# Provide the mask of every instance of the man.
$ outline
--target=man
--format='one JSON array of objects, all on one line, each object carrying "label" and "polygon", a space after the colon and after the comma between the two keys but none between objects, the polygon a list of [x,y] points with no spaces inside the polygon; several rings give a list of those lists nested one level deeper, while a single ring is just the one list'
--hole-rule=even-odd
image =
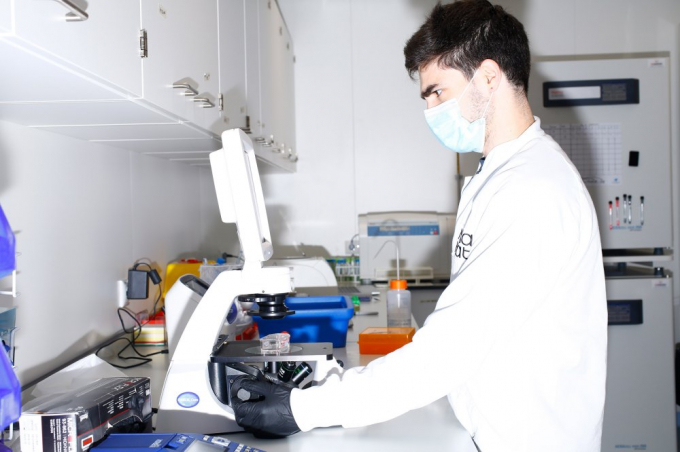
[{"label": "man", "polygon": [[436,309],[408,345],[365,366],[328,377],[322,385],[292,392],[278,385],[241,380],[242,387],[265,398],[256,402],[234,402],[236,420],[255,434],[285,435],[324,426],[357,427],[385,421],[446,396],[457,416],[481,452],[538,451],[599,452],[605,391],[607,315],[604,276],[598,227],[592,201],[574,166],[554,141],[541,130],[539,118],[533,117],[527,99],[530,58],[528,40],[522,25],[500,7],[483,0],[464,0],[436,6],[423,26],[405,45],[406,66],[411,76],[418,73],[427,122],[444,146],[458,152],[476,151],[483,154],[477,174],[464,185],[457,215],[451,282],[437,303]]}]

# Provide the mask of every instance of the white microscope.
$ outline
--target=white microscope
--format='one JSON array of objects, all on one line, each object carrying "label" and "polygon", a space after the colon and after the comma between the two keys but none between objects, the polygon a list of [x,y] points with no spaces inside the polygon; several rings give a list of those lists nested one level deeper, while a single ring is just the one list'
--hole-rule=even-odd
[{"label": "white microscope", "polygon": [[[194,301],[190,309],[178,309],[190,319],[178,322],[186,323],[173,353],[162,391],[155,431],[211,434],[227,433],[243,430],[235,423],[233,411],[229,405],[230,376],[246,374],[264,377],[257,368],[265,363],[293,361],[305,361],[314,365],[313,381],[321,381],[330,370],[337,367],[331,343],[290,344],[290,352],[274,356],[261,354],[260,341],[236,341],[220,338],[220,333],[226,325],[235,322],[238,312],[236,300],[252,303],[260,309],[249,312],[264,321],[269,318],[279,318],[295,313],[286,309],[284,299],[293,290],[289,267],[263,267],[263,263],[272,257],[273,250],[260,180],[252,144],[247,135],[238,128],[222,133],[223,149],[210,153],[210,160],[222,222],[236,223],[240,242],[245,259],[243,270],[223,271],[210,286],[195,277],[186,275],[177,281],[171,291],[190,294]],[[170,305],[166,305],[166,314],[169,318],[177,314]]]}]

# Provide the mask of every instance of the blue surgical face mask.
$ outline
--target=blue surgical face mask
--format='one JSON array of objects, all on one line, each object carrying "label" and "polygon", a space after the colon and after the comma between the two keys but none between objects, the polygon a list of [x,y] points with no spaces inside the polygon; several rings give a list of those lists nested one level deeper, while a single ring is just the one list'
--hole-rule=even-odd
[{"label": "blue surgical face mask", "polygon": [[480,119],[471,122],[464,118],[460,110],[459,101],[470,86],[476,74],[476,70],[470,81],[458,99],[454,98],[434,107],[424,110],[425,117],[429,126],[435,135],[443,145],[449,149],[459,153],[475,152],[482,153],[483,151],[486,127],[486,121],[485,117],[493,92]]}]

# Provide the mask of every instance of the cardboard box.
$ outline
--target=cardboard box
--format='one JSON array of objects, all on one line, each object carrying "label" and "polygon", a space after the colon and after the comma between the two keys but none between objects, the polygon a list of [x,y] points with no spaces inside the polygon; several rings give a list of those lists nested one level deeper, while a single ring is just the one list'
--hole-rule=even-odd
[{"label": "cardboard box", "polygon": [[150,391],[150,380],[145,377],[116,377],[100,379],[84,387],[33,404],[29,403],[20,417],[20,430],[21,450],[25,452],[84,452],[107,434],[115,432],[150,432],[152,413]]}]

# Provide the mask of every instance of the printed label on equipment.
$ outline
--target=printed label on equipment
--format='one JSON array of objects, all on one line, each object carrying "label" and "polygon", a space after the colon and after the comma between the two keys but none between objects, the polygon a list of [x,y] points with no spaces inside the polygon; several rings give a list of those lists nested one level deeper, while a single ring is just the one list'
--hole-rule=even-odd
[{"label": "printed label on equipment", "polygon": [[618,444],[614,446],[616,450],[620,450],[625,451],[625,450],[632,451],[647,451],[647,445],[645,444],[633,445],[624,445]]},{"label": "printed label on equipment", "polygon": [[83,450],[84,451],[88,449],[92,444],[94,442],[94,438],[93,435],[89,435],[81,440],[81,447]]},{"label": "printed label on equipment", "polygon": [[440,232],[439,224],[436,222],[431,222],[424,223],[420,222],[416,223],[404,222],[390,222],[390,224],[380,224],[374,223],[368,225],[368,237],[387,236],[438,236]]},{"label": "printed label on equipment", "polygon": [[661,280],[653,280],[652,283],[652,288],[665,288],[669,286],[669,284],[667,280],[663,279]]},{"label": "printed label on equipment", "polygon": [[181,407],[186,408],[190,408],[194,407],[198,404],[200,400],[197,394],[190,392],[184,392],[177,397],[177,402]]}]

